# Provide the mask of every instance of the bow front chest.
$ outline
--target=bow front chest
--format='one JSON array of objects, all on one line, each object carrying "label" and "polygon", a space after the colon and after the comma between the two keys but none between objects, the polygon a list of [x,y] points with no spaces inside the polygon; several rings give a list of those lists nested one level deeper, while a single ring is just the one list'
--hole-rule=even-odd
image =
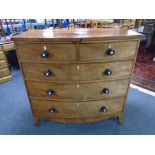
[{"label": "bow front chest", "polygon": [[125,104],[133,68],[139,44],[140,36],[138,33],[128,30],[116,28],[118,29],[83,29],[61,30],[38,30],[30,31],[17,35],[12,38],[15,43],[17,53],[24,79],[30,103],[34,117],[35,124],[39,124],[40,118],[49,119],[62,122],[90,122],[104,119],[114,117],[118,118],[118,122],[122,124]]}]

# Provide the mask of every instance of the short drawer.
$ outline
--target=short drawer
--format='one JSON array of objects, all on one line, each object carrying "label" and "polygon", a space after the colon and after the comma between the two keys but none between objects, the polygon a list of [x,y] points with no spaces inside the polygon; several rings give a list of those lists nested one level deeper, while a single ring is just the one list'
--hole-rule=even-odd
[{"label": "short drawer", "polygon": [[17,46],[18,52],[18,56],[19,54],[20,61],[25,60],[29,61],[44,62],[59,62],[71,61],[71,62],[76,60],[76,52],[75,45],[73,44],[20,44]]},{"label": "short drawer", "polygon": [[59,83],[52,83],[34,82],[28,81],[26,82],[28,90],[29,96],[31,97],[35,97],[43,99],[58,100],[76,100],[80,101],[95,100],[99,100],[109,98],[126,95],[129,81],[129,79],[125,79],[123,80],[119,80],[107,82],[93,82],[78,84],[73,84],[67,83],[69,84]]},{"label": "short drawer", "polygon": [[1,60],[0,63],[0,69],[7,68],[7,65],[6,60]]},{"label": "short drawer", "polygon": [[116,98],[104,100],[87,102],[69,102],[53,101],[39,100],[35,99],[31,99],[31,103],[33,111],[36,116],[43,117],[47,117],[52,118],[56,117],[65,118],[75,118],[94,117],[104,116],[108,115],[115,114],[118,112],[124,111],[123,110],[123,106],[125,101],[125,97],[119,97],[121,98]]},{"label": "short drawer", "polygon": [[86,64],[37,64],[29,63],[25,64],[25,63],[22,64],[23,70],[25,77],[26,80],[33,80],[54,81],[70,81],[68,82],[75,81],[84,81],[99,80],[103,80],[118,79],[128,77],[130,76],[133,64],[133,61],[119,61],[115,62],[100,63]]},{"label": "short drawer", "polygon": [[4,60],[5,58],[5,57],[4,53],[0,51],[0,60]]},{"label": "short drawer", "polygon": [[[80,44],[79,47],[79,52],[80,50],[79,56],[81,61],[110,61],[115,60],[130,59],[134,59],[134,58],[136,51],[137,45],[137,41],[131,41],[127,42],[123,42],[107,43],[85,44]],[[111,52],[112,51],[114,52]]]},{"label": "short drawer", "polygon": [[8,68],[3,68],[5,69],[1,69],[0,72],[0,78],[2,78],[6,76],[10,75],[10,72]]}]

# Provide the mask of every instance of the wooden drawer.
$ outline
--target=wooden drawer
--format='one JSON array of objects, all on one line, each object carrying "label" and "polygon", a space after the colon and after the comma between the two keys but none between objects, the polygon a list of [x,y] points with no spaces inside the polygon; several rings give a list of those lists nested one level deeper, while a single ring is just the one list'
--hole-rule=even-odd
[{"label": "wooden drawer", "polygon": [[46,117],[53,118],[57,117],[64,118],[76,118],[93,117],[97,117],[107,115],[115,114],[118,112],[124,111],[123,110],[123,106],[125,101],[125,97],[119,97],[121,98],[116,98],[104,100],[87,102],[67,102],[55,101],[39,100],[35,99],[31,99],[32,108],[34,113],[39,116],[42,117]]},{"label": "wooden drawer", "polygon": [[0,69],[7,68],[7,65],[6,60],[1,60],[0,63]]},{"label": "wooden drawer", "polygon": [[6,76],[10,75],[10,70],[9,72],[8,68],[3,68],[5,69],[1,69],[0,72],[0,78],[2,78]]},{"label": "wooden drawer", "polygon": [[[90,83],[76,84],[72,84],[52,83],[43,83],[27,81],[27,86],[29,94],[29,96],[43,99],[60,100],[76,100],[81,101],[94,100],[98,100],[115,97],[119,96],[123,96],[126,94],[128,86],[129,80],[130,79],[126,79],[122,80],[119,80],[107,82],[96,82]],[[109,93],[107,94],[102,92],[107,90],[103,88],[107,88],[109,89]],[[52,94],[54,92],[50,90],[55,90],[53,91],[56,93]],[[50,93],[53,95],[48,95],[48,93]]]},{"label": "wooden drawer", "polygon": [[[23,63],[22,65],[23,67],[23,71],[26,79],[32,80],[32,79],[36,80],[53,81],[60,81],[58,82],[65,81],[83,81],[100,80],[104,80],[117,79],[122,78],[129,77],[131,73],[133,62],[134,61],[119,61],[115,62],[87,64],[82,64],[78,65],[74,64],[35,64],[31,63],[27,64]],[[108,71],[113,73],[110,75],[106,75]],[[45,74],[46,72],[49,76],[46,77]]]},{"label": "wooden drawer", "polygon": [[0,60],[4,60],[5,58],[5,57],[4,53],[0,51]]},{"label": "wooden drawer", "polygon": [[[79,56],[81,61],[108,61],[117,60],[130,59],[134,59],[135,53],[136,53],[137,41],[129,41],[127,42],[123,42],[107,43],[85,44],[80,44],[79,47],[79,52],[80,50]],[[113,48],[115,51],[114,55],[110,56],[107,53],[108,48],[111,43],[112,50]]]},{"label": "wooden drawer", "polygon": [[[20,60],[22,61],[23,60],[39,62],[57,62],[61,61],[63,62],[67,61],[71,61],[71,62],[76,60],[76,52],[75,45],[73,44],[19,44],[17,47]],[[41,57],[41,54],[44,48],[44,45],[46,45],[48,53],[48,57],[44,58]]]}]

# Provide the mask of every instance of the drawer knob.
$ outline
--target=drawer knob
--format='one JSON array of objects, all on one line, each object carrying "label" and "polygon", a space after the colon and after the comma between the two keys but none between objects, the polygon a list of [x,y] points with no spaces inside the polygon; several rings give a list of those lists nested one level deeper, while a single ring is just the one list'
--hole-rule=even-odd
[{"label": "drawer knob", "polygon": [[104,75],[110,76],[112,74],[112,70],[108,69],[106,69],[104,73],[106,74]]},{"label": "drawer knob", "polygon": [[48,69],[44,71],[44,75],[47,77],[51,76],[52,75],[52,71]]},{"label": "drawer knob", "polygon": [[50,88],[49,90],[48,88],[47,94],[50,96],[55,94],[55,91],[54,90]]},{"label": "drawer knob", "polygon": [[102,112],[107,112],[107,108],[104,106],[102,107],[101,107],[99,111]]},{"label": "drawer knob", "polygon": [[56,111],[57,110],[53,107],[48,111],[51,113],[55,113]]},{"label": "drawer knob", "polygon": [[114,55],[115,51],[114,48],[113,50],[111,46],[110,45],[107,51],[107,54],[110,56]]},{"label": "drawer knob", "polygon": [[43,50],[41,53],[41,57],[43,58],[47,58],[49,54],[47,50]]},{"label": "drawer knob", "polygon": [[109,89],[107,88],[103,88],[103,93],[105,94],[109,94]]}]

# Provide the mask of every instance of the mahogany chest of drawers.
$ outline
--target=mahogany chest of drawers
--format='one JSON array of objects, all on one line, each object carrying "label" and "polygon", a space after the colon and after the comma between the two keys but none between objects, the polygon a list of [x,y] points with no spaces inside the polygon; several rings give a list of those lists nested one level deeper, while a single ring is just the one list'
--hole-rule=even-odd
[{"label": "mahogany chest of drawers", "polygon": [[40,118],[49,119],[62,122],[88,122],[100,120],[107,118],[115,117],[118,118],[119,123],[122,123],[125,104],[133,68],[137,52],[139,46],[140,36],[138,33],[129,30],[121,29],[75,29],[71,30],[38,30],[30,31],[17,35],[12,38],[15,43],[18,57],[23,75],[29,99],[34,117],[35,124],[39,124]]}]

